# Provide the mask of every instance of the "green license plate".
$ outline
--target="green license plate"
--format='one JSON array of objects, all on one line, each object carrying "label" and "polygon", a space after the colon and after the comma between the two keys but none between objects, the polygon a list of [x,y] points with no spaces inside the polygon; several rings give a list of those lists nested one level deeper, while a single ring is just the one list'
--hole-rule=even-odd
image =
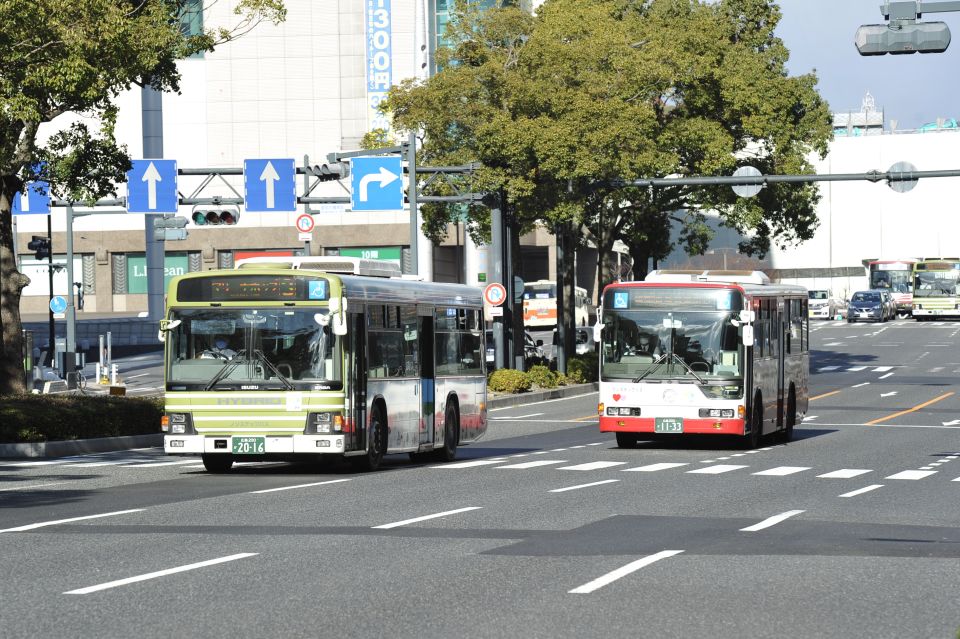
[{"label": "green license plate", "polygon": [[654,433],[683,433],[683,418],[656,417]]},{"label": "green license plate", "polygon": [[232,450],[233,454],[241,455],[250,454],[265,454],[265,437],[234,437],[232,440]]}]

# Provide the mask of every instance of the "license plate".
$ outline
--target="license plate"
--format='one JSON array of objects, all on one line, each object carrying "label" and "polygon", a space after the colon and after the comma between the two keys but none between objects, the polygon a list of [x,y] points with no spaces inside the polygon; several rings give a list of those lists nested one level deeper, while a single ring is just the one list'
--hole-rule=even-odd
[{"label": "license plate", "polygon": [[683,419],[681,418],[657,417],[659,418],[655,418],[655,433],[683,433]]},{"label": "license plate", "polygon": [[232,452],[239,455],[250,454],[265,454],[265,437],[234,437],[232,441]]}]

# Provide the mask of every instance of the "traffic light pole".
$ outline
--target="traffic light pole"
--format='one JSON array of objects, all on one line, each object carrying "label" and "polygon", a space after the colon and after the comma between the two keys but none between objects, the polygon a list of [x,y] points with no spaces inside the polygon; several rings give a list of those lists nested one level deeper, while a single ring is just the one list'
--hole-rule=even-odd
[{"label": "traffic light pole", "polygon": [[66,351],[63,358],[64,364],[63,377],[66,381],[69,389],[77,388],[76,347],[76,318],[73,281],[73,256],[74,252],[73,239],[73,206],[69,203],[66,208],[66,263],[67,285],[66,328]]},{"label": "traffic light pole", "polygon": [[52,241],[52,213],[47,215],[48,236],[49,240],[48,267],[48,278],[49,292],[48,307],[49,329],[49,346],[48,351],[50,360],[49,364],[52,368],[55,363],[55,327],[54,314],[50,304],[54,295],[54,275]]}]

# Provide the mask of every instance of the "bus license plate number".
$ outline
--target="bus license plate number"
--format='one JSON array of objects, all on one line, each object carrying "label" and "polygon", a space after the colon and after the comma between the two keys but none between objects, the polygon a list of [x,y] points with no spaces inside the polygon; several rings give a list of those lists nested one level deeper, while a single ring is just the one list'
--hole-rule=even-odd
[{"label": "bus license plate number", "polygon": [[654,433],[683,433],[683,419],[680,418],[659,417],[655,419],[655,424]]},{"label": "bus license plate number", "polygon": [[234,437],[232,441],[232,452],[239,455],[250,454],[261,454],[265,453],[265,437]]}]

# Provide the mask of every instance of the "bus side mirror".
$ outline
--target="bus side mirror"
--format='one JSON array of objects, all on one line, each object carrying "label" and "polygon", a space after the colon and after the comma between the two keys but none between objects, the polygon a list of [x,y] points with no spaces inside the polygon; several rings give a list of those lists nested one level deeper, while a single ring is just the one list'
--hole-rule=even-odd
[{"label": "bus side mirror", "polygon": [[603,325],[599,322],[593,326],[593,334],[594,342],[600,342],[601,340]]},{"label": "bus side mirror", "polygon": [[741,310],[739,314],[739,320],[743,323],[748,324],[754,322],[756,318],[756,312],[752,310]]},{"label": "bus side mirror", "polygon": [[160,328],[158,332],[158,339],[161,343],[165,341],[166,333],[176,328],[182,324],[182,320],[177,319],[175,320],[160,320]]},{"label": "bus side mirror", "polygon": [[345,299],[335,298],[331,298],[329,302],[332,330],[335,336],[343,336],[347,334],[348,330],[346,318],[347,303]]},{"label": "bus side mirror", "polygon": [[754,329],[752,325],[744,325],[742,328],[742,343],[746,346],[754,346]]}]

